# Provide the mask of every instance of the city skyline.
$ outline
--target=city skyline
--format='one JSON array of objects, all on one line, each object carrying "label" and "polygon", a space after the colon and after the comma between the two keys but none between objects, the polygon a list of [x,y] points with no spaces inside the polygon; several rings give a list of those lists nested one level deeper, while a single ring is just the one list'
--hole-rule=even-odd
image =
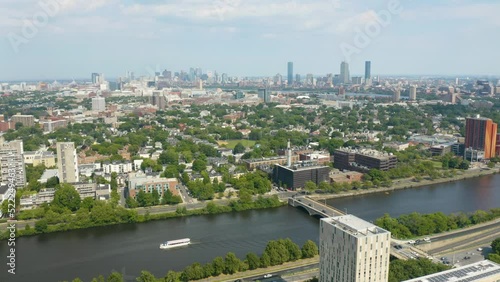
[{"label": "city skyline", "polygon": [[[277,73],[286,74],[285,62],[294,61],[294,72],[299,74],[314,73],[336,73],[339,64],[347,59],[352,68],[351,72],[362,74],[364,61],[374,61],[373,74],[428,75],[479,75],[494,76],[500,74],[499,68],[490,57],[496,53],[495,46],[500,39],[490,36],[500,24],[494,12],[500,10],[500,4],[490,0],[477,1],[463,0],[456,2],[411,3],[392,1],[373,1],[369,4],[335,1],[276,0],[271,3],[260,0],[253,1],[223,0],[207,3],[197,0],[174,3],[153,1],[146,4],[133,1],[118,2],[114,0],[73,1],[45,0],[41,2],[61,3],[47,13],[33,0],[20,1],[2,1],[0,8],[8,16],[0,21],[0,53],[7,54],[1,61],[9,67],[0,72],[0,80],[83,78],[96,71],[118,78],[125,70],[134,70],[138,75],[145,74],[158,65],[168,69],[185,69],[189,66],[198,66],[239,76],[270,76]],[[33,17],[46,15],[47,21],[36,26],[34,32],[22,35],[27,22],[33,24]],[[380,30],[374,35],[368,35],[367,44],[356,44],[356,39],[366,34],[366,27],[377,23]],[[477,44],[477,37],[488,37],[493,41],[489,44]],[[392,10],[386,23],[378,24],[383,13]],[[346,45],[354,48],[354,55],[345,50]],[[462,44],[451,44],[458,40]]]}]

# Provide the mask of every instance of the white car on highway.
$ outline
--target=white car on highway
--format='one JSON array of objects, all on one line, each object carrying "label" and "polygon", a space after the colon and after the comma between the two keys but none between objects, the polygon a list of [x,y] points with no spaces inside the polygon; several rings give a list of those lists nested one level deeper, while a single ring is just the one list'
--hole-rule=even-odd
[{"label": "white car on highway", "polygon": [[411,245],[415,244],[415,241],[414,240],[410,240],[406,243],[411,244],[413,244]]},{"label": "white car on highway", "polygon": [[272,274],[267,274],[262,277],[267,278],[273,277],[272,276]]}]

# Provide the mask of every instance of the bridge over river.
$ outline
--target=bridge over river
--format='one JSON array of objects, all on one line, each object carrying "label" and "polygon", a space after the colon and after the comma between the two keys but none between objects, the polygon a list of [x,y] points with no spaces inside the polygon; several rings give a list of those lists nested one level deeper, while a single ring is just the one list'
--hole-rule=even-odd
[{"label": "bridge over river", "polygon": [[[341,216],[347,213],[326,204],[304,196],[296,196],[288,198],[288,204],[291,206],[300,208],[308,212],[310,216],[320,217],[318,218]],[[428,257],[430,256],[427,253],[407,245],[406,242],[400,241],[401,240],[392,239],[391,246],[391,255],[399,259],[404,259],[415,258],[419,256]],[[400,245],[404,245],[405,247],[399,250],[394,247]]]}]

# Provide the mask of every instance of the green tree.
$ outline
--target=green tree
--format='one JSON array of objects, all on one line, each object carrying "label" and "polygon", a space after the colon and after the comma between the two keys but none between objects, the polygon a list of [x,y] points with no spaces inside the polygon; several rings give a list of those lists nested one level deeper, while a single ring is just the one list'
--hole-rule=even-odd
[{"label": "green tree", "polygon": [[313,241],[309,240],[305,242],[301,249],[303,258],[311,258],[317,255],[318,253],[318,248],[316,244]]},{"label": "green tree", "polygon": [[213,269],[213,276],[218,276],[224,272],[225,266],[225,262],[223,258],[219,256],[213,259],[215,260],[212,261]]},{"label": "green tree", "polygon": [[159,157],[159,162],[162,164],[173,165],[177,165],[179,162],[179,156],[177,152],[174,151],[176,150],[169,150],[162,152]]},{"label": "green tree", "polygon": [[126,206],[129,208],[137,208],[139,205],[137,201],[133,198],[131,197],[127,197],[126,202]]},{"label": "green tree", "polygon": [[230,252],[228,253],[227,253],[225,258],[224,261],[224,273],[227,274],[233,274],[239,271],[240,266],[241,262],[236,256],[234,253]]},{"label": "green tree", "polygon": [[214,272],[213,265],[211,262],[206,263],[203,267],[204,275],[206,277],[210,277],[212,276]]},{"label": "green tree", "polygon": [[165,281],[166,282],[180,282],[180,274],[178,272],[170,270],[171,271],[168,271],[164,279]]},{"label": "green tree", "polygon": [[233,154],[240,154],[245,152],[245,146],[240,142],[238,142],[235,146],[233,150]]},{"label": "green tree", "polygon": [[55,188],[59,183],[59,178],[55,176],[50,178],[49,178],[46,183],[46,187],[49,188]]},{"label": "green tree", "polygon": [[141,274],[136,280],[139,282],[156,282],[157,280],[155,276],[151,273],[143,270],[142,272],[141,270]]},{"label": "green tree", "polygon": [[312,193],[317,189],[317,188],[316,184],[312,181],[307,181],[304,188],[307,192]]},{"label": "green tree", "polygon": [[118,272],[114,271],[108,276],[107,281],[108,282],[124,282],[124,280],[122,274]]},{"label": "green tree", "polygon": [[468,170],[470,166],[470,162],[466,160],[465,160],[461,162],[458,168],[464,170]]},{"label": "green tree", "polygon": [[288,238],[282,241],[287,250],[289,254],[289,261],[295,261],[302,258],[302,252],[299,246],[292,241],[292,240]]},{"label": "green tree", "polygon": [[93,198],[89,197],[84,199],[83,200],[80,205],[80,209],[87,210],[85,211],[90,211],[94,205],[95,201]]},{"label": "green tree", "polygon": [[192,167],[193,171],[199,172],[207,170],[206,169],[206,165],[207,165],[206,161],[205,161],[201,159],[196,159],[193,163]]},{"label": "green tree", "polygon": [[41,219],[35,222],[35,228],[36,232],[41,233],[43,233],[47,231],[48,227],[48,223],[46,219]]},{"label": "green tree", "polygon": [[73,212],[79,209],[81,202],[80,196],[76,190],[72,185],[64,183],[55,191],[54,198],[52,205],[62,208],[67,208]]},{"label": "green tree", "polygon": [[246,259],[249,269],[252,270],[256,269],[260,267],[260,261],[259,257],[255,254],[253,253],[249,253],[246,255]]},{"label": "green tree", "polygon": [[261,257],[260,260],[260,265],[262,268],[266,268],[270,266],[271,264],[271,259],[269,255],[265,252],[264,252]]},{"label": "green tree", "polygon": [[106,280],[104,276],[100,275],[96,278],[94,278],[93,277],[92,282],[106,282]]},{"label": "green tree", "polygon": [[500,237],[498,238],[497,238],[493,241],[491,245],[492,249],[493,252],[500,255]]},{"label": "green tree", "polygon": [[492,253],[491,252],[488,256],[488,259],[491,261],[498,263],[500,263],[500,254]]}]

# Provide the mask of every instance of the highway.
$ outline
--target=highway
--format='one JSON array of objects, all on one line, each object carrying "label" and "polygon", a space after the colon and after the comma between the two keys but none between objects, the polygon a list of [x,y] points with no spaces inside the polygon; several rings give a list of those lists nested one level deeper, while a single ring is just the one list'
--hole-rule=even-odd
[{"label": "highway", "polygon": [[433,242],[437,242],[451,239],[476,233],[479,232],[484,231],[495,228],[500,235],[500,221],[496,220],[498,221],[491,223],[493,224],[488,224],[470,228],[465,229],[454,232],[448,233],[441,235],[436,236],[431,238]]},{"label": "highway", "polygon": [[[452,251],[455,249],[460,249],[470,247],[478,246],[486,244],[489,245],[500,233],[500,228],[498,227],[487,231],[475,231],[479,234],[474,238],[465,238],[456,242],[449,244],[436,248],[430,250],[429,253],[433,254],[437,254],[442,253],[448,251]],[[474,234],[476,232],[467,232],[468,235]],[[457,235],[457,237],[461,237],[461,235]]]},{"label": "highway", "polygon": [[[243,282],[258,281],[264,282],[279,281],[301,281],[312,278],[319,275],[319,257],[311,260],[311,262],[304,265],[303,264],[295,267],[291,266],[285,267],[281,265],[270,267],[267,269],[259,269],[235,274],[228,277],[215,277],[199,280],[207,282],[224,281],[239,281]],[[267,274],[271,274],[272,276],[268,278],[263,277]],[[296,262],[292,262],[291,264],[295,263],[300,264],[300,260]],[[250,276],[243,277],[246,274]]]}]

